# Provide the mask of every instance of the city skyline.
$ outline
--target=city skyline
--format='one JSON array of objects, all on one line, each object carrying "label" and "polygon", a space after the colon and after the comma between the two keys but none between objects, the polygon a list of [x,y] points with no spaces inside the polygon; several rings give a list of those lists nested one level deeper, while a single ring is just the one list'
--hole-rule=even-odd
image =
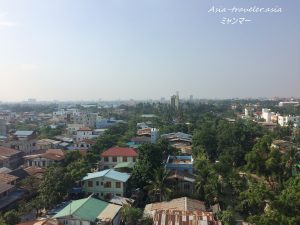
[{"label": "city skyline", "polygon": [[[270,98],[275,96],[299,98],[300,68],[300,32],[297,28],[300,15],[297,11],[300,3],[291,0],[283,1],[257,1],[246,2],[239,0],[196,1],[165,0],[143,1],[132,0],[90,1],[49,0],[43,1],[14,1],[0,0],[0,101],[22,101],[32,97],[39,101],[66,100],[78,101],[82,100],[153,99],[168,98],[177,91],[186,99],[192,94],[194,98],[209,99],[256,98],[263,96]],[[254,21],[241,25],[224,25],[219,22],[224,14],[208,13],[213,5],[217,7],[230,7],[234,6],[245,7],[282,7],[283,12],[279,14],[245,14]]]}]

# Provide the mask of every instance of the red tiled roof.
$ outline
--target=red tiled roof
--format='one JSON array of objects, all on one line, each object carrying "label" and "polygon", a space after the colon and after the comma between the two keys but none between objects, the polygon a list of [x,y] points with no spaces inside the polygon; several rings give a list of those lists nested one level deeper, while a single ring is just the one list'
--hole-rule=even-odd
[{"label": "red tiled roof", "polygon": [[2,173],[0,173],[0,181],[2,181],[4,183],[8,184],[18,179],[19,178],[13,175]]},{"label": "red tiled roof", "polygon": [[45,169],[40,167],[35,166],[31,166],[29,167],[28,167],[24,169],[28,174],[33,175],[40,173],[44,173],[45,171]]},{"label": "red tiled roof", "polygon": [[20,153],[20,151],[10,148],[2,146],[0,146],[0,156],[10,157],[10,156]]},{"label": "red tiled roof", "polygon": [[118,147],[113,147],[105,151],[101,154],[102,157],[109,156],[122,156],[133,157],[137,157],[138,155],[136,151],[132,148]]}]

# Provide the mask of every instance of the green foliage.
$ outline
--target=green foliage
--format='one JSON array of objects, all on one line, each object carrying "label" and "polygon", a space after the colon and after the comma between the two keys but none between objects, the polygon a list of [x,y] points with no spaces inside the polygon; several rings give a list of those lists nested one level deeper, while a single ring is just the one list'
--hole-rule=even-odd
[{"label": "green foliage", "polygon": [[19,213],[15,210],[14,209],[9,211],[8,211],[5,213],[4,213],[3,217],[6,224],[9,225],[14,225],[20,222],[20,217]]},{"label": "green foliage", "polygon": [[230,210],[223,210],[218,216],[221,221],[223,225],[234,225],[236,224],[234,214],[234,212]]},{"label": "green foliage", "polygon": [[0,216],[0,225],[7,225],[7,224],[2,216]]},{"label": "green foliage", "polygon": [[124,221],[126,225],[137,225],[139,221],[142,217],[143,215],[143,211],[141,209],[132,207],[127,205],[123,207],[121,213],[122,220]]},{"label": "green foliage", "polygon": [[150,183],[143,188],[148,191],[148,194],[150,197],[151,195],[154,200],[155,201],[159,200],[160,202],[164,200],[167,200],[172,192],[172,191],[166,184],[166,179],[168,178],[169,174],[168,170],[167,172],[163,167],[157,168],[159,169],[154,170],[154,175],[153,179],[148,182]]},{"label": "green foliage", "polygon": [[195,160],[195,164],[196,184],[195,182],[196,189],[200,199],[205,201],[209,204],[213,204],[219,200],[221,189],[221,184],[218,175],[210,162],[205,155],[206,154],[198,154],[197,158]]},{"label": "green foliage", "polygon": [[270,146],[272,142],[272,138],[271,137],[266,135],[258,141],[253,148],[253,150],[246,155],[246,159],[247,163],[246,167],[249,171],[254,172],[255,172],[259,175],[264,175],[267,173],[266,168],[265,162],[268,158],[270,151]]},{"label": "green foliage", "polygon": [[61,201],[67,193],[68,190],[72,184],[70,175],[67,173],[65,168],[58,165],[55,165],[48,167],[44,175],[39,187],[38,194],[39,192],[39,197],[43,204],[43,207],[47,209]]},{"label": "green foliage", "polygon": [[238,208],[239,210],[242,214],[247,216],[252,215],[261,215],[263,212],[268,202],[269,204],[274,197],[273,194],[264,184],[258,183],[252,182],[254,183],[251,183],[248,189],[240,194]]},{"label": "green foliage", "polygon": [[89,172],[90,172],[90,168],[87,162],[83,159],[79,159],[79,160],[73,162],[66,167],[66,170],[69,177],[71,183],[73,183],[80,180]]},{"label": "green foliage", "polygon": [[163,154],[163,150],[160,145],[156,144],[145,144],[141,146],[140,146],[138,150],[139,154],[138,159],[133,169],[131,176],[131,184],[133,187],[137,187],[142,188],[149,183],[149,181],[153,179],[153,171],[157,168],[161,167],[162,166]]},{"label": "green foliage", "polygon": [[53,129],[49,126],[45,126],[47,127],[42,127],[39,132],[40,133],[39,136],[40,139],[47,138],[51,139],[52,138],[53,138],[58,135],[61,135],[63,133],[64,129],[64,127],[62,126],[56,127],[58,128]]}]

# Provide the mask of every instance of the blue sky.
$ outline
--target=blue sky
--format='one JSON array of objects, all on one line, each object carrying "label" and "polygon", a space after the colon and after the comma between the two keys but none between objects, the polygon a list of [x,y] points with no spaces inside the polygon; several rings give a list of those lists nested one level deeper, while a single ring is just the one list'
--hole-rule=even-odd
[{"label": "blue sky", "polygon": [[[177,91],[185,98],[191,94],[200,98],[210,98],[294,96],[299,98],[300,68],[300,31],[298,22],[300,18],[300,2],[295,0],[175,0],[0,0],[0,101],[16,101],[32,98],[40,100],[95,100],[100,98],[109,100],[118,99],[154,99],[162,97],[168,97]],[[207,11],[212,7],[281,7],[284,12],[277,14],[212,14]],[[220,23],[223,17],[244,17],[253,20],[245,24],[225,25]]]}]

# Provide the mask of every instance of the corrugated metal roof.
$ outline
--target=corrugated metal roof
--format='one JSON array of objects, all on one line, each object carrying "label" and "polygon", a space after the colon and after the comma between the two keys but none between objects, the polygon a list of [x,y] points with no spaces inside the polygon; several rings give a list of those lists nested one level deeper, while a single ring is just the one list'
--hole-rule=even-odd
[{"label": "corrugated metal roof", "polygon": [[122,168],[133,168],[135,164],[134,162],[121,162],[123,163],[119,163],[114,167],[115,169]]},{"label": "corrugated metal roof", "polygon": [[19,136],[28,136],[32,135],[34,131],[16,131],[14,135]]},{"label": "corrugated metal roof", "polygon": [[87,220],[92,222],[96,221],[98,215],[106,208],[109,203],[90,197],[87,198],[74,201],[73,201],[64,208],[58,213],[53,217],[56,218],[61,218],[70,216],[74,216],[78,217],[83,220]]},{"label": "corrugated metal roof", "polygon": [[192,211],[197,210],[204,211],[206,210],[204,202],[197,200],[185,197],[180,198],[174,199],[170,201],[166,201],[157,203],[147,204],[145,208],[145,214],[152,214],[153,216],[154,211],[159,210],[175,210],[188,211]]},{"label": "corrugated metal roof", "polygon": [[159,210],[154,213],[153,220],[153,224],[156,225],[221,225],[221,222],[216,220],[214,217],[212,212],[194,211],[189,211],[169,210]]},{"label": "corrugated metal roof", "polygon": [[99,214],[97,218],[101,220],[102,221],[112,221],[118,213],[122,207],[123,206],[112,204],[108,204],[106,208]]},{"label": "corrugated metal roof", "polygon": [[106,170],[105,170],[93,173],[88,173],[88,175],[83,178],[84,181],[87,180],[102,177],[106,177],[115,180],[123,182],[125,182],[130,178],[130,174],[126,173],[122,173],[114,170],[112,169],[108,169]]},{"label": "corrugated metal roof", "polygon": [[14,186],[9,184],[7,184],[3,182],[0,181],[0,193],[2,193],[11,189],[15,187]]},{"label": "corrugated metal roof", "polygon": [[18,177],[13,175],[4,173],[0,173],[0,180],[1,182],[9,184],[10,183],[18,179]]}]

